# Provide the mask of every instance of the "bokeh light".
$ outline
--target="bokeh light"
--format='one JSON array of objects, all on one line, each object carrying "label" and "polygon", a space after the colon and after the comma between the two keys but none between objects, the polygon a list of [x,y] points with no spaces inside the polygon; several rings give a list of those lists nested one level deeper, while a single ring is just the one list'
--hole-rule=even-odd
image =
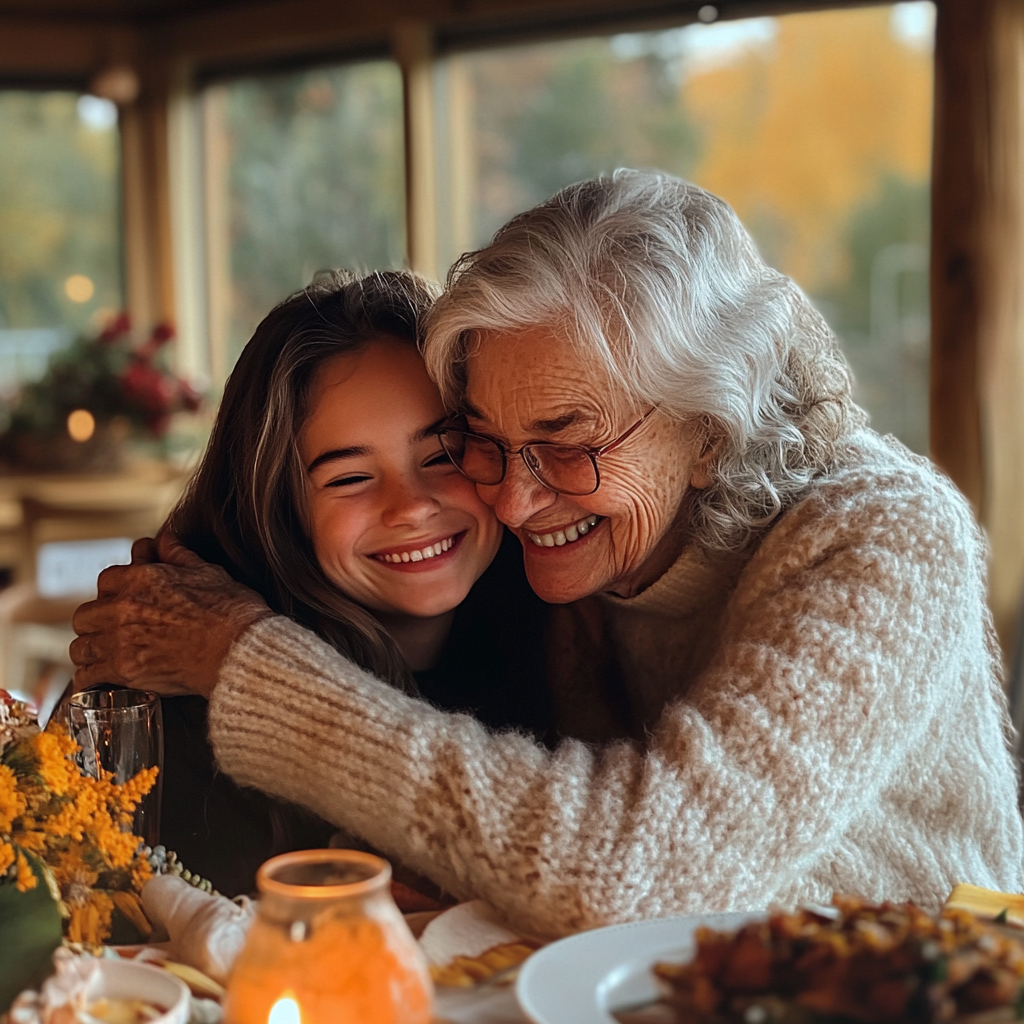
[{"label": "bokeh light", "polygon": [[68,299],[79,304],[87,302],[92,298],[95,292],[94,282],[88,277],[82,274],[73,274],[64,281],[64,292]]},{"label": "bokeh light", "polygon": [[67,419],[67,431],[72,440],[82,443],[88,441],[94,434],[96,425],[95,418],[88,410],[78,409],[71,412]]}]

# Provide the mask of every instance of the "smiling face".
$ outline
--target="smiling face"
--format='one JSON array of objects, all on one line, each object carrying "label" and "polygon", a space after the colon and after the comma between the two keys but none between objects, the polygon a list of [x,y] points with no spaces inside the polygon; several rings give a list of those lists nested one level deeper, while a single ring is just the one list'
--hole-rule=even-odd
[{"label": "smiling face", "polygon": [[299,453],[306,471],[309,529],[316,556],[326,576],[348,596],[373,611],[425,618],[441,615],[457,606],[492,560],[500,542],[500,527],[471,484],[454,469],[432,431],[446,413],[414,345],[383,336],[358,351],[330,358],[319,368],[310,394],[310,413],[298,436]]},{"label": "smiling face", "polygon": [[[546,602],[565,603],[602,591],[632,596],[658,578],[678,556],[686,539],[684,500],[689,489],[709,484],[704,435],[690,423],[681,423],[657,411],[620,446],[598,460],[601,484],[593,494],[581,497],[556,494],[533,478],[519,455],[509,457],[506,477],[500,485],[477,487],[480,495],[523,543],[526,571],[532,587]],[[623,391],[612,388],[603,372],[549,330],[539,328],[508,335],[484,335],[467,362],[468,429],[493,437],[514,450],[526,442],[541,440],[601,447],[621,435],[644,413]]]}]

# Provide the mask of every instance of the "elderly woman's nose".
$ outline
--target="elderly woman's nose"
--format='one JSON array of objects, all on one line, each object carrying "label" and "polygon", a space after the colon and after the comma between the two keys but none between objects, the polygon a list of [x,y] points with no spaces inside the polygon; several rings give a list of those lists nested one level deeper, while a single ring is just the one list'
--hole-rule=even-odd
[{"label": "elderly woman's nose", "polygon": [[529,471],[519,458],[510,460],[505,478],[500,484],[492,487],[477,487],[482,500],[493,507],[495,514],[500,521],[511,528],[519,528],[533,516],[554,503],[559,498],[557,494],[540,483]]},{"label": "elderly woman's nose", "polygon": [[435,495],[428,489],[411,480],[403,480],[392,484],[385,489],[381,516],[383,524],[390,527],[408,525],[417,526],[423,523],[439,511],[441,504]]}]

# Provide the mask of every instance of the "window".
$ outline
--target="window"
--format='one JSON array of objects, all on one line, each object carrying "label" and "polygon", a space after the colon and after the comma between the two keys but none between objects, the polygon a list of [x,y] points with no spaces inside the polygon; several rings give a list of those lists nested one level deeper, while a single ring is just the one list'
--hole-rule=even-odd
[{"label": "window", "polygon": [[12,393],[21,381],[42,375],[49,353],[67,343],[75,332],[96,327],[123,305],[119,196],[119,144],[116,107],[107,101],[69,92],[32,92],[0,90],[0,266],[0,393]]},{"label": "window", "polygon": [[402,85],[399,69],[389,61],[376,61],[210,85],[203,97],[206,197],[207,248],[210,271],[209,318],[214,377],[222,380],[254,329],[274,304],[309,282],[318,270],[340,267],[367,269],[399,267],[404,263],[405,233]]},{"label": "window", "polygon": [[658,167],[690,179],[729,200],[753,235],[767,261],[793,277],[813,299],[838,334],[855,372],[857,399],[869,410],[876,430],[895,433],[915,451],[927,451],[928,299],[927,283],[928,209],[934,8],[931,3],[907,3],[686,26],[680,29],[550,43],[450,56],[438,69],[443,153],[442,246],[448,263],[462,251],[481,245],[511,215],[549,196],[562,185],[621,166]]}]

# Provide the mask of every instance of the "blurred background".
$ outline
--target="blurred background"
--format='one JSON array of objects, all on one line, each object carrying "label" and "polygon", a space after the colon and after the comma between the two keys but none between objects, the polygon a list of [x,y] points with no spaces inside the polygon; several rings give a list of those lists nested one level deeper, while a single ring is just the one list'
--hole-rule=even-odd
[{"label": "blurred background", "polygon": [[[327,267],[412,267],[441,278],[461,252],[483,245],[504,220],[572,182],[623,166],[663,168],[724,196],[747,225],[767,262],[795,278],[836,330],[856,375],[856,392],[876,429],[944,462],[984,516],[992,490],[982,441],[966,471],[936,446],[929,289],[932,179],[936,72],[936,6],[928,0],[898,3],[584,3],[513,0],[431,6],[411,0],[376,11],[300,0],[253,3],[180,0],[0,0],[0,415],[8,436],[0,484],[0,579],[17,592],[0,594],[8,651],[36,625],[45,625],[32,652],[8,658],[7,678],[38,677],[57,665],[69,610],[98,561],[125,556],[95,545],[157,526],[182,486],[205,438],[222,384],[255,325],[275,303]],[[1016,537],[1003,543],[998,524],[988,524],[1009,560],[996,620],[1010,646],[1024,564]],[[64,583],[40,579],[44,548],[52,564]],[[1002,0],[946,1],[975,13]]]},{"label": "blurred background", "polygon": [[[505,220],[569,183],[623,166],[657,167],[688,178],[728,199],[753,233],[767,262],[798,280],[841,336],[857,372],[859,395],[880,431],[895,433],[917,452],[927,452],[928,236],[934,6],[919,2],[684,25],[680,27],[483,49],[441,57],[433,66],[438,200],[435,269],[441,275],[461,252],[482,245]],[[208,81],[198,91],[204,236],[201,240],[207,317],[189,348],[206,351],[191,369],[219,387],[255,325],[273,304],[326,267],[397,267],[407,263],[402,73],[394,59],[326,63],[285,73],[252,74]],[[125,306],[118,115],[114,102],[81,92],[8,90],[0,94],[0,386],[9,394],[23,381],[42,376],[48,355],[83,330],[99,330]]]}]

